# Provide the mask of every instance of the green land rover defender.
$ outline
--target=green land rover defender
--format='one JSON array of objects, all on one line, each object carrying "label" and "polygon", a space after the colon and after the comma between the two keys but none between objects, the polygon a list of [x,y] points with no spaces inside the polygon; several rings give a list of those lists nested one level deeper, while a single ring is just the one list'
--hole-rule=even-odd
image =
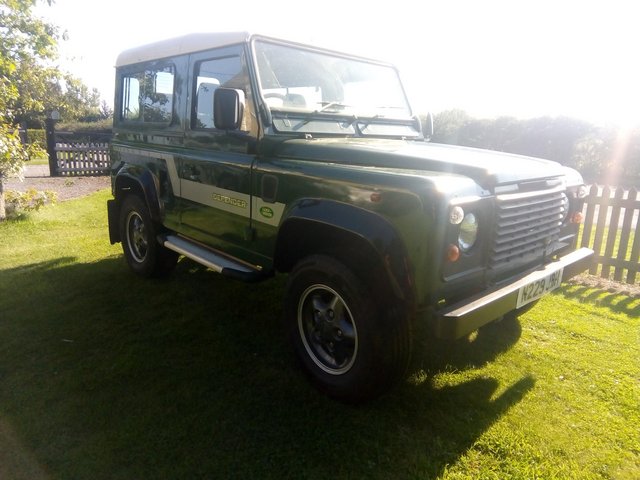
[{"label": "green land rover defender", "polygon": [[580,173],[550,161],[483,150],[429,143],[409,103],[395,67],[386,63],[242,32],[195,34],[125,51],[117,58],[112,177],[113,199],[108,202],[110,242],[121,242],[128,266],[143,277],[167,275],[182,255],[224,275],[248,282],[264,281],[280,271],[289,275],[284,300],[285,323],[297,356],[315,384],[332,397],[351,402],[365,401],[381,393],[406,372],[416,323],[425,322],[435,339],[456,339],[494,320],[518,314],[560,283],[589,267],[594,252],[574,247],[586,191]]}]

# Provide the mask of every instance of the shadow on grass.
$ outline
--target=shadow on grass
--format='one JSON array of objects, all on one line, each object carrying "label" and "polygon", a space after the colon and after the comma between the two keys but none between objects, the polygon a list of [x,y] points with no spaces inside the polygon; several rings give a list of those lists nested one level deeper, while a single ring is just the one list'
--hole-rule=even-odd
[{"label": "shadow on grass", "polygon": [[574,299],[580,302],[586,303],[590,303],[607,308],[615,313],[622,313],[634,317],[640,316],[640,299],[635,297],[619,293],[576,284],[565,284],[557,291],[567,298]]},{"label": "shadow on grass", "polygon": [[415,369],[429,368],[426,380],[418,384],[408,382],[381,399],[359,408],[345,406],[321,396],[308,384],[296,364],[280,324],[282,278],[253,286],[231,281],[183,261],[170,279],[143,281],[128,272],[121,258],[111,258],[92,264],[78,264],[67,258],[0,272],[0,337],[0,422],[13,432],[12,441],[0,447],[24,450],[15,458],[28,459],[9,467],[8,478],[26,477],[33,469],[61,478],[434,478],[467,451],[477,438],[533,387],[533,379],[526,376],[497,396],[498,380],[476,377],[462,384],[437,388],[432,381],[438,370],[466,369],[487,361],[510,347],[520,335],[517,324],[510,324],[498,335],[486,335],[445,346],[435,344],[416,355]]},{"label": "shadow on grass", "polygon": [[416,333],[417,341],[417,351],[414,360],[414,368],[421,369],[434,373],[445,371],[478,368],[494,360],[500,354],[509,350],[520,338],[522,331],[520,323],[517,319],[498,321],[488,324],[469,336],[454,341],[438,340],[431,338],[424,325],[420,327]]}]

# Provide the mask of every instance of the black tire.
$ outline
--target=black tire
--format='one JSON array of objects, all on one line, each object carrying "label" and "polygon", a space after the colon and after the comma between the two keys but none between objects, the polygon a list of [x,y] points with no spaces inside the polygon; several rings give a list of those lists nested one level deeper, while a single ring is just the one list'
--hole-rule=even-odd
[{"label": "black tire", "polygon": [[411,341],[410,323],[408,317],[400,313],[402,309],[392,307],[372,294],[372,290],[345,265],[328,256],[314,255],[304,259],[295,266],[289,277],[285,299],[285,319],[289,335],[296,353],[303,367],[317,387],[331,397],[350,403],[359,403],[373,399],[391,387],[406,372],[411,352]]},{"label": "black tire", "polygon": [[152,220],[146,203],[137,195],[128,195],[124,200],[120,210],[119,227],[123,250],[126,261],[133,272],[144,277],[160,277],[168,275],[175,267],[179,254],[167,249],[158,243],[156,239],[158,228]]}]

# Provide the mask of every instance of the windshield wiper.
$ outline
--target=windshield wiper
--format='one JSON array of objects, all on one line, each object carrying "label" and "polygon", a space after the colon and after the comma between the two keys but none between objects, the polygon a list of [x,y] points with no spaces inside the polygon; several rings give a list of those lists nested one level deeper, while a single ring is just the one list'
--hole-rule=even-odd
[{"label": "windshield wiper", "polygon": [[362,131],[366,129],[374,120],[380,118],[384,118],[384,117],[378,114],[375,115],[371,117],[367,117],[364,121],[363,125],[359,125],[359,129]]},{"label": "windshield wiper", "polygon": [[[333,101],[331,102],[320,102],[322,106],[320,108],[308,113],[304,114],[305,117],[302,124],[307,124],[312,120],[315,115],[326,113],[331,113],[340,114],[339,110],[328,112],[327,110],[337,106],[340,110],[351,107],[350,105],[345,105],[338,101]],[[349,125],[353,124],[358,119],[356,115],[348,115],[348,119]]]},{"label": "windshield wiper", "polygon": [[351,106],[340,103],[342,102],[336,101],[332,101],[330,102],[320,102],[322,106],[321,108],[311,112],[311,114],[315,114],[323,112],[333,107],[340,107],[338,108],[343,109]]}]

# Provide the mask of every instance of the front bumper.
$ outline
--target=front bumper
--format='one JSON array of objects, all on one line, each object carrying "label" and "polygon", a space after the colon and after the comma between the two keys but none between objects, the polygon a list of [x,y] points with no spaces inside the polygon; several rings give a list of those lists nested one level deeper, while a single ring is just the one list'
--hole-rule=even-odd
[{"label": "front bumper", "polygon": [[556,270],[563,269],[562,278],[563,282],[589,268],[592,264],[594,253],[591,249],[581,248],[563,257],[504,286],[498,288],[488,293],[485,292],[455,304],[438,313],[433,324],[435,336],[439,338],[453,339],[459,338],[500,317],[516,309],[519,289],[524,286],[543,278]]}]

